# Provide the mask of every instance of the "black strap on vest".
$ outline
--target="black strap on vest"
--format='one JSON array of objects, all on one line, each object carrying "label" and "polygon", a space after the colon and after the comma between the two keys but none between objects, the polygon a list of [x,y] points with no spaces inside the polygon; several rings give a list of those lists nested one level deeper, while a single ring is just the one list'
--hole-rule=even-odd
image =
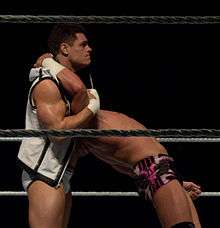
[{"label": "black strap on vest", "polygon": [[42,69],[40,69],[39,72],[39,77],[38,77],[34,80],[35,82],[38,78],[38,82],[35,83],[33,87],[32,87],[30,92],[29,101],[32,107],[32,108],[36,109],[36,108],[35,104],[34,106],[31,99],[32,95],[32,92],[33,90],[36,86],[37,85],[44,80],[48,80],[48,79],[54,82],[58,88],[58,90],[59,90],[63,101],[67,104],[67,101],[70,101],[70,98],[66,91],[65,92],[64,86],[63,86],[61,81],[57,77],[57,81],[54,77],[50,76],[47,76],[43,77]]}]

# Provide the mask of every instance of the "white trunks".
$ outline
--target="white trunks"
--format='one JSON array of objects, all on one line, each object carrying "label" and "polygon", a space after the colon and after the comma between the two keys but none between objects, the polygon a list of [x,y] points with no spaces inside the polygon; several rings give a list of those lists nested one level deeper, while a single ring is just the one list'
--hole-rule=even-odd
[{"label": "white trunks", "polygon": [[[71,191],[71,187],[70,180],[73,174],[73,171],[71,171],[67,169],[64,174],[62,180],[62,181],[64,188],[65,193],[69,193],[67,192]],[[34,181],[32,176],[29,174],[24,170],[23,169],[22,176],[22,184],[25,191],[27,191],[28,188],[33,181]]]}]

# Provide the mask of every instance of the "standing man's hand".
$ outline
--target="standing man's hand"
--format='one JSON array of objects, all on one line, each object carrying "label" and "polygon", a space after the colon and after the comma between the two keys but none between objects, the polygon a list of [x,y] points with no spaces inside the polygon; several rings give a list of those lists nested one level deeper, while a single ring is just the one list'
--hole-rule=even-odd
[{"label": "standing man's hand", "polygon": [[89,103],[87,107],[91,111],[95,114],[100,110],[100,101],[98,93],[95,89],[87,89],[87,91],[89,99]]}]

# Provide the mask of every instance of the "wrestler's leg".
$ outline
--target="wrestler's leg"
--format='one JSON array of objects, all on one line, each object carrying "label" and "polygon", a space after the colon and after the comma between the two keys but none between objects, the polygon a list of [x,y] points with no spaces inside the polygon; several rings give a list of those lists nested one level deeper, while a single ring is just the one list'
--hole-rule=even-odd
[{"label": "wrestler's leg", "polygon": [[193,202],[189,194],[186,192],[187,194],[187,198],[189,203],[192,216],[193,220],[193,224],[194,223],[196,228],[201,228],[201,226],[197,212]]},{"label": "wrestler's leg", "polygon": [[29,187],[27,193],[28,191],[29,207],[29,223],[31,228],[47,228],[51,227],[56,228],[63,228],[63,222],[65,206],[65,194],[63,186],[62,186],[57,189],[54,188],[41,181],[37,180],[32,183]]},{"label": "wrestler's leg", "polygon": [[[135,181],[137,185],[139,193],[147,199],[151,199],[152,200],[162,225],[164,228],[177,227],[193,227],[193,216],[191,212],[191,206],[187,197],[187,194],[180,183],[178,179],[181,180],[175,168],[174,162],[172,158],[165,154],[161,154],[157,156],[150,156],[140,161],[136,164],[134,168],[134,172],[137,176]],[[180,223],[184,223],[184,226],[180,225]],[[194,210],[195,216],[196,214],[196,210]]]},{"label": "wrestler's leg", "polygon": [[193,220],[189,203],[186,192],[183,189],[180,183],[176,180],[171,181],[165,185],[159,188],[153,197],[153,203],[157,212],[159,218],[163,227],[165,228],[169,228],[176,224],[180,223],[181,222],[193,222]]},{"label": "wrestler's leg", "polygon": [[68,226],[70,216],[72,204],[72,196],[71,192],[67,192],[69,193],[66,193],[65,200],[65,209],[63,221],[63,228],[67,228]]}]

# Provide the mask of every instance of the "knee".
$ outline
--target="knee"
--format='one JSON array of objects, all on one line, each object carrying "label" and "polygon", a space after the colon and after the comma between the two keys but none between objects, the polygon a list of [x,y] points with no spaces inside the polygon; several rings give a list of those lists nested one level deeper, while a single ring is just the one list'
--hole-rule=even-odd
[{"label": "knee", "polygon": [[48,208],[43,208],[41,211],[36,209],[37,208],[29,208],[29,223],[31,228],[39,228],[37,227],[46,228],[50,227],[57,228],[62,228],[63,220],[63,215],[61,214],[56,214],[51,211],[53,210],[48,210]]},{"label": "knee", "polygon": [[152,200],[153,196],[162,186],[167,184],[173,180],[177,180],[181,182],[182,181],[175,168],[174,162],[173,158],[165,154],[159,154],[161,155],[154,156],[150,156],[138,162],[134,168],[134,171],[136,175],[135,182],[138,188],[139,194],[145,198],[145,199],[149,199]]}]

